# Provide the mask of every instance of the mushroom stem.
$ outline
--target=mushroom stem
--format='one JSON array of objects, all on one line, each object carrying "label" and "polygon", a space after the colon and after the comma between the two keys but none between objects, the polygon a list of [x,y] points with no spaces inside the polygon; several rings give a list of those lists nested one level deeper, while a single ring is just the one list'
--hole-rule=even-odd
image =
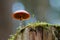
[{"label": "mushroom stem", "polygon": [[24,24],[22,20],[21,19],[19,26],[21,26],[21,29],[24,25]]}]

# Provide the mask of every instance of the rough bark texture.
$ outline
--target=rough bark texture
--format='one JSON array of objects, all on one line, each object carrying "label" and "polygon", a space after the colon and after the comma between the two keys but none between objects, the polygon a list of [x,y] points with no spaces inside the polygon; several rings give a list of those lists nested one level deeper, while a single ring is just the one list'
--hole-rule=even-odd
[{"label": "rough bark texture", "polygon": [[[36,24],[32,25],[32,24],[26,27],[19,30],[19,32],[15,33],[17,34],[8,40],[60,40],[60,34],[57,27],[59,26],[55,25],[45,24],[40,24],[38,22],[36,26]],[[60,26],[59,29],[60,31]],[[57,34],[57,35],[56,36],[56,34]]]}]

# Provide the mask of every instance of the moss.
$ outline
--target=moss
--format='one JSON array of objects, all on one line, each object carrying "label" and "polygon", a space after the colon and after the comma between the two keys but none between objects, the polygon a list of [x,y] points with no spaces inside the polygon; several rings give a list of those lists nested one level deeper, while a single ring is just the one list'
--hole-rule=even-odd
[{"label": "moss", "polygon": [[15,39],[17,35],[18,34],[14,34],[13,36],[12,34],[8,40],[15,40]]},{"label": "moss", "polygon": [[16,34],[12,35],[8,40],[15,40],[16,36],[19,35],[19,34],[24,32],[25,28],[31,28],[35,30],[36,27],[41,27],[45,29],[48,29],[48,27],[56,27],[57,28],[58,26],[60,31],[60,25],[55,25],[49,24],[45,22],[36,22],[34,23],[30,23],[24,27],[22,28],[18,27]]}]

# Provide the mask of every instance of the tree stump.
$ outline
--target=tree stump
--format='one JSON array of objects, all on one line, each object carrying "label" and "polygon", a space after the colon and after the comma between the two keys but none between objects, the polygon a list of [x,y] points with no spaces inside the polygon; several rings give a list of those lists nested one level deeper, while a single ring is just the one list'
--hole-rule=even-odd
[{"label": "tree stump", "polygon": [[[56,32],[58,25],[53,25],[46,23],[40,23],[39,22],[30,24],[29,25],[22,28],[18,28],[17,32],[15,32],[17,33],[13,35],[7,40],[60,40],[60,35],[59,31]],[[59,35],[57,37],[56,33],[57,34]],[[60,30],[60,25],[59,28]],[[55,29],[55,27],[56,27],[56,28]],[[57,32],[58,32],[59,33],[57,33]]]}]

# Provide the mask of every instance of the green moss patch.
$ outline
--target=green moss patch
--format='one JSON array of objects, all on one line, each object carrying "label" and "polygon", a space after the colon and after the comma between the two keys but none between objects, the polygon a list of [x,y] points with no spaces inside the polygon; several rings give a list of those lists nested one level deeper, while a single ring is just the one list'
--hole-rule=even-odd
[{"label": "green moss patch", "polygon": [[20,28],[19,26],[16,33],[17,34],[11,35],[11,37],[7,40],[15,40],[17,35],[19,35],[19,34],[24,32],[25,28],[31,28],[35,30],[36,27],[41,27],[45,29],[48,29],[50,27],[57,27],[55,28],[59,27],[58,29],[60,30],[60,25],[55,24],[57,25],[55,25],[49,24],[45,22],[37,22],[33,23],[30,23],[24,27]]}]

